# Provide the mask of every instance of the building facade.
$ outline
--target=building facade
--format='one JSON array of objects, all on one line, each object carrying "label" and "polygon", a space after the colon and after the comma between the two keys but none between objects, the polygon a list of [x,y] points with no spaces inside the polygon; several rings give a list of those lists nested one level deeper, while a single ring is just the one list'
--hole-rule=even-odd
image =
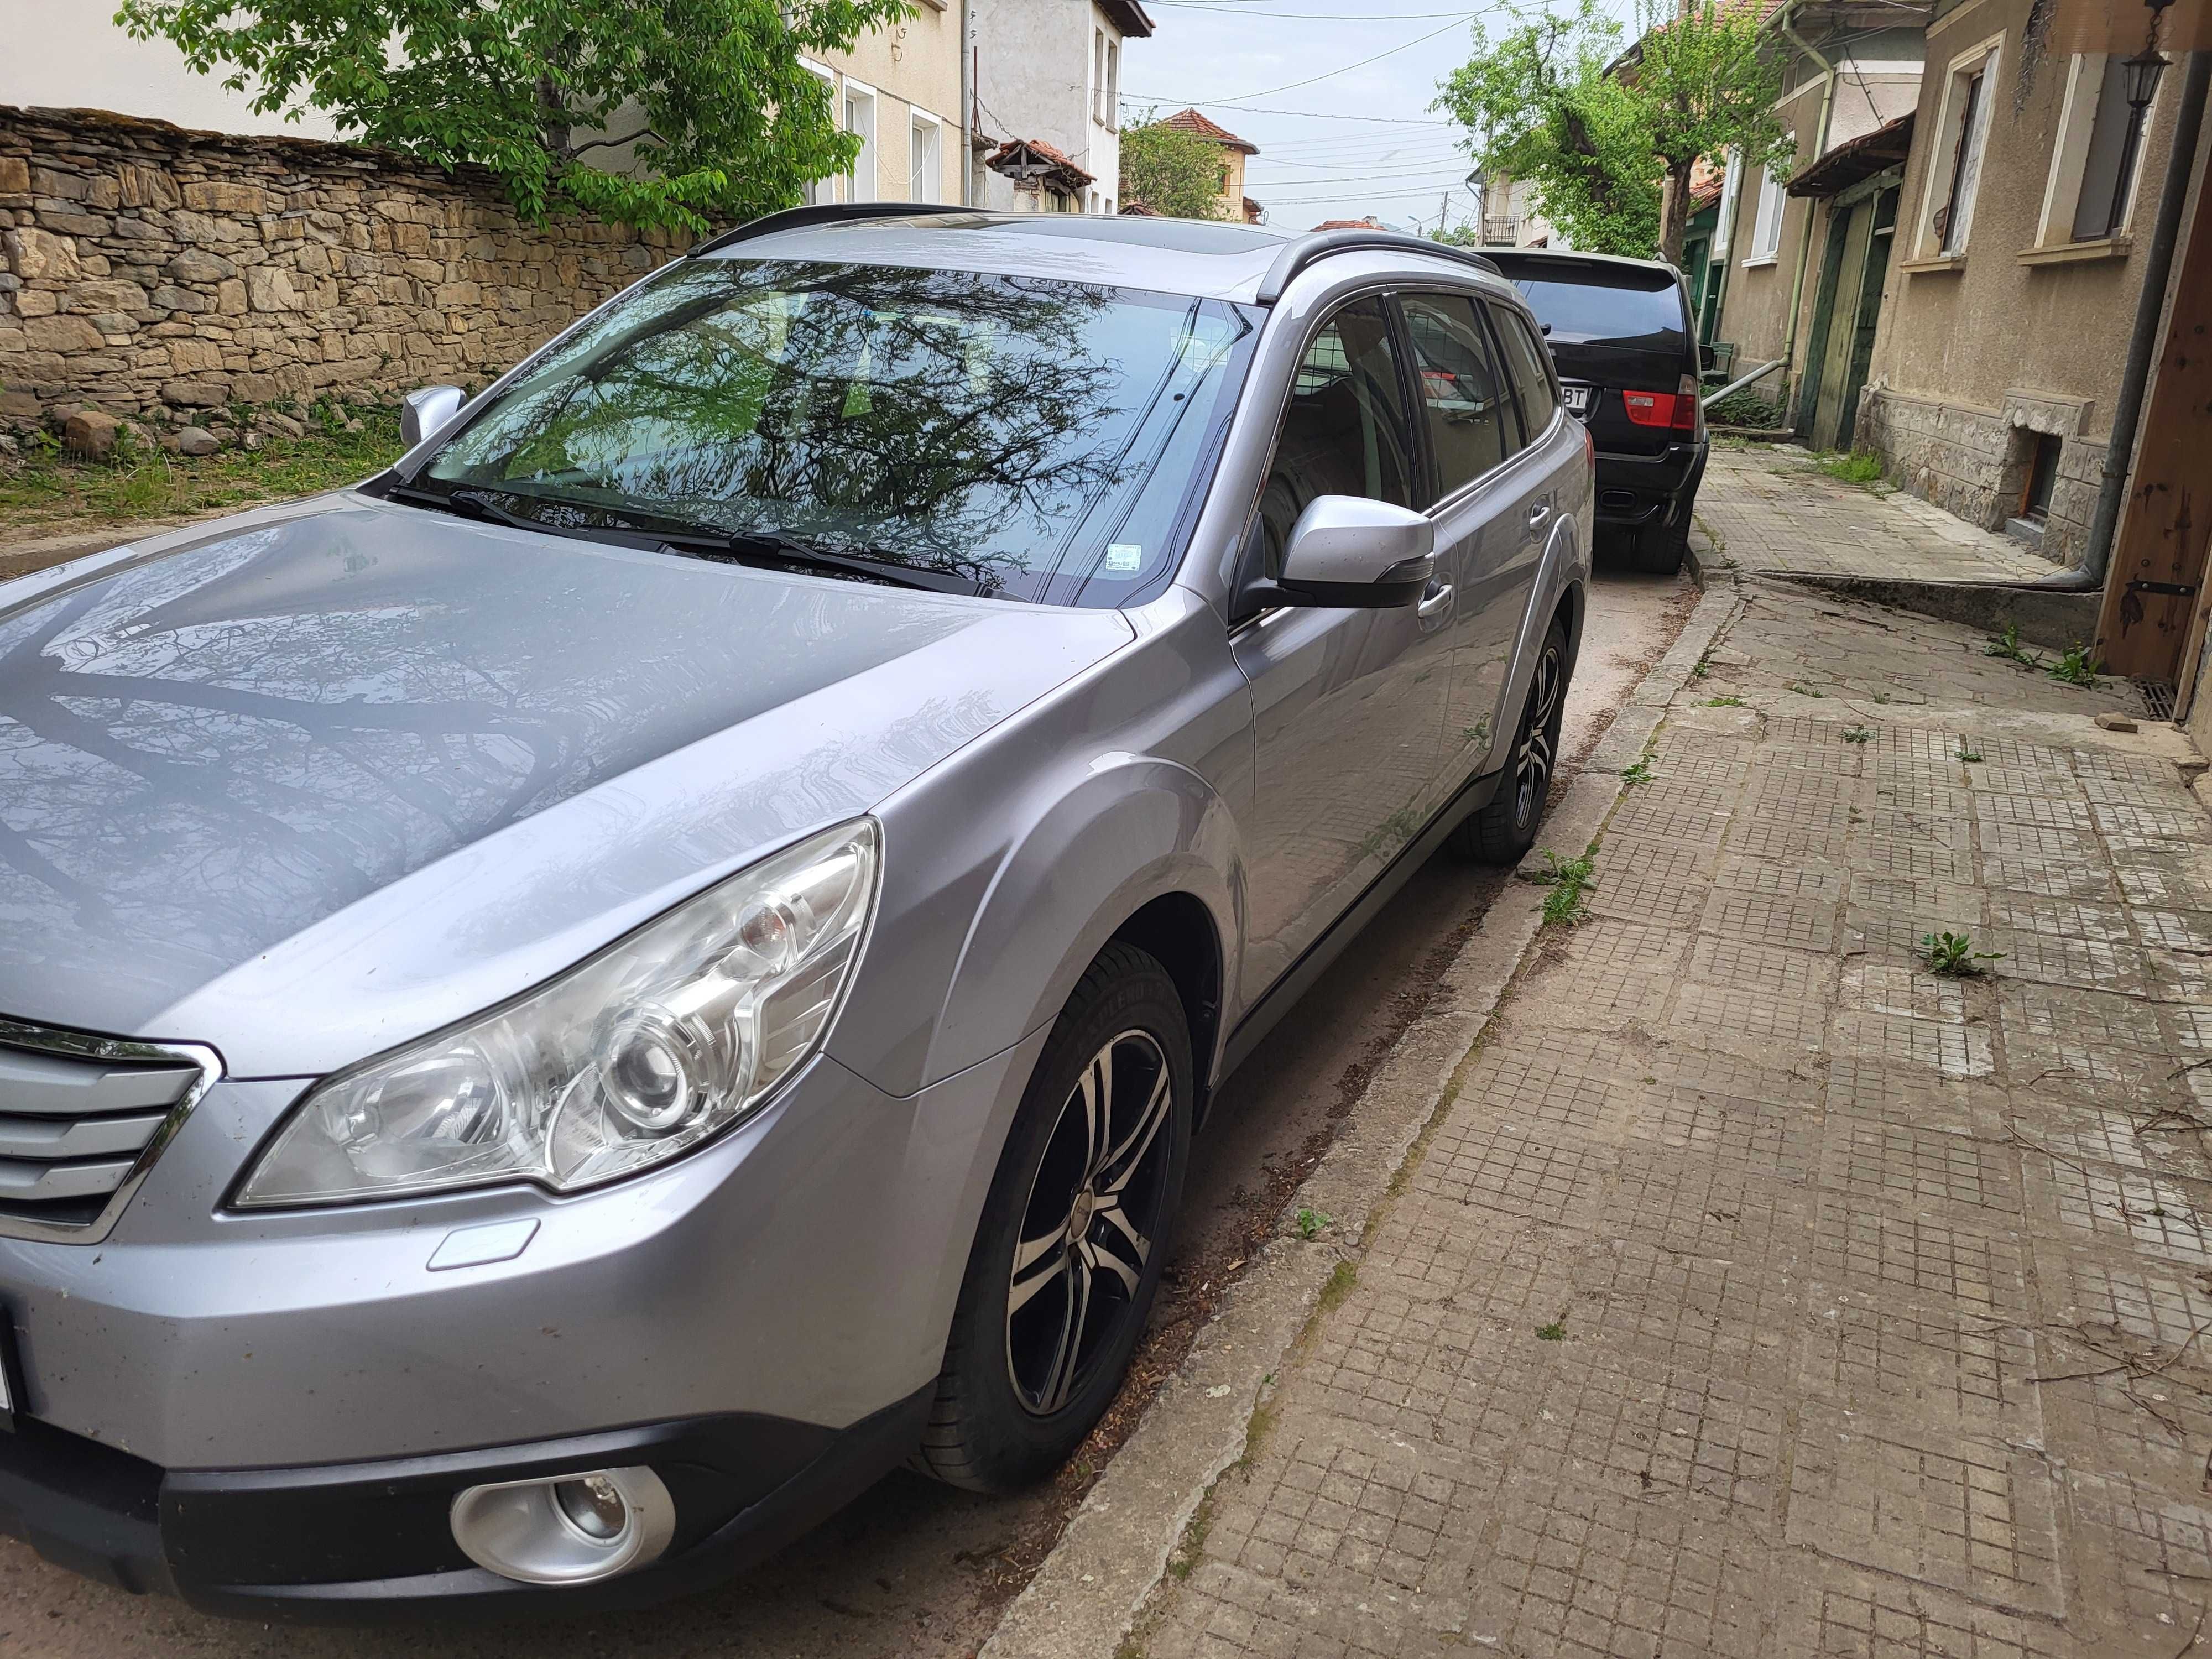
[{"label": "building facade", "polygon": [[960,9],[950,0],[919,0],[909,17],[861,38],[848,52],[826,54],[807,64],[829,84],[841,126],[861,137],[861,149],[848,173],[817,182],[811,198],[817,202],[882,200],[967,203],[963,50]]},{"label": "building facade", "polygon": [[966,0],[971,95],[969,201],[1000,210],[1113,213],[1119,210],[1121,63],[1127,41],[1150,38],[1153,23],[1137,0]]},{"label": "building facade", "polygon": [[1228,131],[1193,108],[1187,108],[1164,118],[1160,125],[1200,137],[1215,145],[1219,157],[1215,217],[1233,222],[1259,222],[1265,213],[1263,206],[1245,194],[1245,173],[1247,159],[1260,153],[1257,146]]}]

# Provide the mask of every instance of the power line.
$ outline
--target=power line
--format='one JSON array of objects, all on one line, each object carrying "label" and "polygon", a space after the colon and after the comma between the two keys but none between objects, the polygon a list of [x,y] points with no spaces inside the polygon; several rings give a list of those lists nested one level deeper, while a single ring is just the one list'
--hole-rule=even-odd
[{"label": "power line", "polygon": [[1323,118],[1376,124],[1434,127],[1456,125],[1453,121],[1439,118],[1391,118],[1237,105],[1223,100],[1176,100],[1164,95],[1125,92],[1121,94],[1122,101],[1200,108],[1235,108],[1245,113],[1258,113],[1310,118]]},{"label": "power line", "polygon": [[1211,100],[1210,107],[1237,107],[1253,100],[1308,86],[1351,72],[1415,46],[1445,33],[1457,24],[1463,23],[1492,8],[1486,7],[1471,10],[1454,18],[1453,21],[1370,57],[1304,79],[1229,98]]}]

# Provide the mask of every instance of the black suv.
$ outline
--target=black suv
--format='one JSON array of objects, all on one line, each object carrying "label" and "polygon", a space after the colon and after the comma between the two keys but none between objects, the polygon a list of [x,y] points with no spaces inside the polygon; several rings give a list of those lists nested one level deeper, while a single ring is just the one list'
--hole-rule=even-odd
[{"label": "black suv", "polygon": [[1598,525],[1627,535],[1634,568],[1663,574],[1680,568],[1710,445],[1699,400],[1699,362],[1686,290],[1678,270],[1663,263],[1585,253],[1527,249],[1484,252],[1522,292],[1546,332],[1570,410],[1586,422],[1595,448]]}]

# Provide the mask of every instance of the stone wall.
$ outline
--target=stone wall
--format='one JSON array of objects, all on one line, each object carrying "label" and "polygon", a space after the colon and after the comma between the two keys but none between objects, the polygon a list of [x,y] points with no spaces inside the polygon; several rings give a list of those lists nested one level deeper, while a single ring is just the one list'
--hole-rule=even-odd
[{"label": "stone wall", "polygon": [[2058,472],[2038,551],[2058,564],[2078,562],[2095,505],[2106,444],[2082,433],[2094,406],[2081,400],[2008,392],[2005,408],[1992,410],[1927,398],[1876,386],[1863,392],[1856,442],[1882,455],[1887,477],[1914,494],[1982,528],[2002,532],[2019,505],[2036,433],[2051,433],[2062,438]]},{"label": "stone wall", "polygon": [[451,175],[387,152],[301,139],[224,137],[96,112],[0,108],[0,421],[22,428],[93,407],[168,432],[231,404],[291,404],[323,398],[378,402],[422,384],[485,382],[580,313],[675,253],[671,238],[578,217],[535,228],[517,220],[495,179],[473,169]]}]

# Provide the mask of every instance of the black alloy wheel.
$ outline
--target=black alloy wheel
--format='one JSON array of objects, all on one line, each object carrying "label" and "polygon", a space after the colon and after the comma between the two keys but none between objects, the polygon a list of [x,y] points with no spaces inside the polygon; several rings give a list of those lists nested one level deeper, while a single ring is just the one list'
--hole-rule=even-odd
[{"label": "black alloy wheel", "polygon": [[1457,856],[1487,864],[1516,864],[1537,839],[1556,769],[1564,723],[1565,704],[1571,675],[1565,619],[1554,618],[1541,643],[1505,768],[1492,800],[1454,830],[1448,844]]}]

